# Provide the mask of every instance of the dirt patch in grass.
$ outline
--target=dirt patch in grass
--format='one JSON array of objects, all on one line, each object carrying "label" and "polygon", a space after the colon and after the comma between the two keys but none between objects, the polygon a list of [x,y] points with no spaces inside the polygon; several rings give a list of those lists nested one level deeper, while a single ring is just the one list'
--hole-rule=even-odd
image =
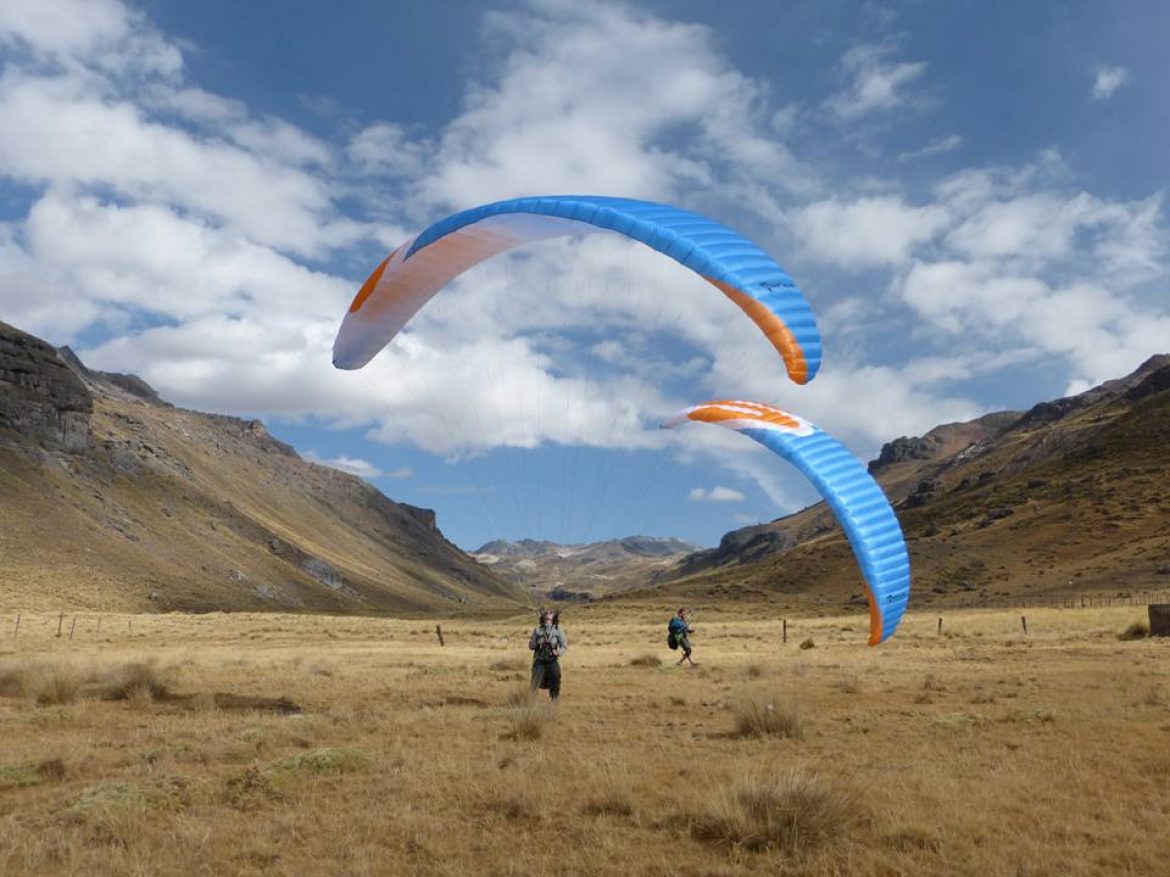
[{"label": "dirt patch in grass", "polygon": [[304,713],[304,707],[285,697],[270,697],[255,695],[244,695],[222,692],[212,693],[168,694],[161,702],[180,706],[195,711],[206,711],[211,709],[229,712],[254,712],[271,713],[279,715],[299,715]]}]

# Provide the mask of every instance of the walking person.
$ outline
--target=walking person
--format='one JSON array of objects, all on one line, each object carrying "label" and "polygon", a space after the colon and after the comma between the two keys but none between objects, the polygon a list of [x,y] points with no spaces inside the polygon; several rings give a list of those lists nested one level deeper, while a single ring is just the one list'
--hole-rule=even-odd
[{"label": "walking person", "polygon": [[542,608],[539,614],[539,623],[530,636],[529,647],[533,652],[533,664],[530,685],[530,693],[534,697],[537,689],[548,689],[552,701],[557,701],[560,695],[561,681],[561,671],[558,658],[567,651],[567,640],[564,633],[559,627],[559,614],[550,608]]},{"label": "walking person", "polygon": [[683,654],[676,665],[681,665],[685,662],[689,663],[693,668],[699,665],[692,660],[692,647],[689,636],[695,631],[689,622],[691,611],[684,607],[679,609],[677,613],[668,624],[668,636],[669,644],[672,649],[681,649]]}]

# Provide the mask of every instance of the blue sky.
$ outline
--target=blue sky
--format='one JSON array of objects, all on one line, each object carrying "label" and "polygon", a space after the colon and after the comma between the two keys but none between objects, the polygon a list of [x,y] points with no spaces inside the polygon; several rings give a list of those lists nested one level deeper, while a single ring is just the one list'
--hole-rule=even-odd
[{"label": "blue sky", "polygon": [[[597,2],[434,3],[8,0],[0,8],[0,318],[78,351],[94,367],[138,373],[178,405],[261,418],[308,457],[363,474],[393,498],[437,509],[443,531],[466,548],[500,536],[582,541],[642,532],[714,543],[726,529],[779,516],[813,499],[797,474],[742,437],[697,427],[664,434],[654,424],[676,407],[726,395],[772,402],[817,422],[868,460],[886,440],[1003,407],[1023,407],[1121,375],[1170,345],[1165,203],[1170,11],[1164,3]],[[351,295],[373,266],[404,237],[450,212],[498,198],[571,191],[665,200],[715,217],[755,239],[791,271],[817,312],[827,351],[821,374],[805,388],[786,382],[771,350],[728,301],[655,254],[603,237],[540,244],[476,268],[429,305],[406,332],[361,373],[331,369],[331,341]]]}]

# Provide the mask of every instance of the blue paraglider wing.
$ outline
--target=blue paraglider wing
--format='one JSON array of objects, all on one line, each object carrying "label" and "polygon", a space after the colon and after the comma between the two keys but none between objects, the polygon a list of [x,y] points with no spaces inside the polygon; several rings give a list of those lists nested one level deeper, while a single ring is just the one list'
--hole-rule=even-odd
[{"label": "blue paraglider wing", "polygon": [[728,400],[710,402],[681,411],[663,423],[667,428],[688,421],[711,422],[746,434],[793,464],[812,482],[839,520],[860,566],[870,606],[870,645],[876,645],[892,635],[905,612],[910,592],[910,561],[899,521],[884,492],[856,457],[829,435],[804,419],[761,403]]},{"label": "blue paraglider wing", "polygon": [[712,220],[672,206],[630,199],[583,195],[519,198],[481,206],[441,219],[401,245],[383,261],[356,294],[334,344],[334,364],[340,368],[360,368],[385,346],[422,306],[448,282],[476,264],[522,244],[558,236],[610,231],[643,243],[697,273],[735,302],[759,327],[782,356],[790,379],[802,384],[814,378],[821,362],[821,340],[812,310],[788,273],[760,248],[736,232]]}]

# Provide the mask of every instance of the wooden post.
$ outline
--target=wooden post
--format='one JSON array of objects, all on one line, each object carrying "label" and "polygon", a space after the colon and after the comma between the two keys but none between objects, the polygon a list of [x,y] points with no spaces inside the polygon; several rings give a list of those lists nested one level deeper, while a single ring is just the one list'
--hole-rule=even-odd
[{"label": "wooden post", "polygon": [[441,625],[436,624],[436,633],[441,647],[445,645],[443,634],[441,629]]},{"label": "wooden post", "polygon": [[787,644],[787,620],[786,618],[782,620],[782,642]]},{"label": "wooden post", "polygon": [[943,626],[943,618],[939,616],[937,624],[937,631],[938,635],[942,636]]},{"label": "wooden post", "polygon": [[21,613],[18,612],[13,636],[15,640],[18,637],[21,620]]},{"label": "wooden post", "polygon": [[75,614],[72,619],[70,631],[69,636],[69,640],[72,641],[73,640],[74,632],[77,618]]},{"label": "wooden post", "polygon": [[97,620],[97,629],[96,627],[97,633],[101,631],[102,616],[100,614]]},{"label": "wooden post", "polygon": [[64,613],[62,612],[59,616],[59,621],[57,630],[56,634],[56,638],[60,638],[62,634],[62,629]]},{"label": "wooden post", "polygon": [[1021,622],[1024,635],[1027,636],[1027,627],[1026,616],[1021,615]]},{"label": "wooden post", "polygon": [[1170,636],[1170,603],[1156,604],[1152,603],[1147,606],[1150,636]]}]

